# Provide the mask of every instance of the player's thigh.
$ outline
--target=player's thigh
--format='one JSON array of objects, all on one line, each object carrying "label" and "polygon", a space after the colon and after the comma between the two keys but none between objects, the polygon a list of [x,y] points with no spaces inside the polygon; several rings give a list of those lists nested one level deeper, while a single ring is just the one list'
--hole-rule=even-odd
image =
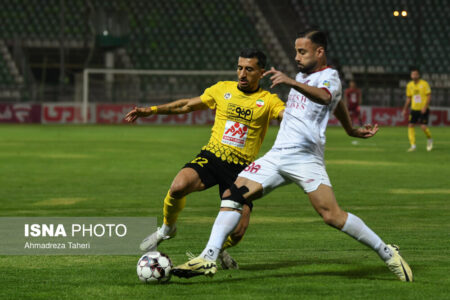
[{"label": "player's thigh", "polygon": [[318,161],[301,161],[304,154],[300,153],[294,153],[296,154],[291,154],[281,166],[282,174],[284,175],[303,189],[305,193],[309,193],[317,190],[320,185],[326,185],[331,187],[331,183],[323,163]]},{"label": "player's thigh", "polygon": [[307,194],[312,205],[317,212],[322,215],[323,212],[338,210],[339,206],[336,199],[332,188],[324,184],[320,184],[317,189],[311,192],[307,193]]},{"label": "player's thigh", "polygon": [[420,115],[419,122],[420,124],[422,129],[425,130],[427,126],[429,119],[429,109],[427,109],[426,112]]},{"label": "player's thigh", "polygon": [[192,168],[186,167],[181,169],[175,177],[172,183],[170,190],[172,197],[182,197],[193,192],[198,191],[205,189],[205,186],[202,181],[197,171]]},{"label": "player's thigh", "polygon": [[420,118],[421,112],[419,111],[414,110],[410,110],[409,121],[408,127],[414,127],[416,123],[418,123]]},{"label": "player's thigh", "polygon": [[261,183],[252,180],[244,177],[238,177],[235,182],[234,184],[236,185],[239,190],[243,187],[245,187],[246,192],[243,193],[244,198],[248,200],[254,200],[259,198],[262,197],[263,193],[263,187]]},{"label": "player's thigh", "polygon": [[279,162],[279,156],[277,152],[274,153],[271,151],[251,164],[240,173],[235,183],[238,187],[245,186],[247,187],[249,191],[243,195],[248,199],[253,200],[257,199],[270,192],[274,189],[282,185],[289,183],[279,172],[278,168]]}]

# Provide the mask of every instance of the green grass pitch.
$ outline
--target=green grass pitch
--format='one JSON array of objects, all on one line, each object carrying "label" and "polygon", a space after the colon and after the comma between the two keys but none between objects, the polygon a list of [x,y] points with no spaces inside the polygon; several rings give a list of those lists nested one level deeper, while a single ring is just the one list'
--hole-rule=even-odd
[{"label": "green grass pitch", "polygon": [[[0,256],[0,299],[212,299],[425,299],[448,299],[450,292],[450,209],[450,128],[431,128],[436,148],[431,152],[425,151],[425,138],[420,129],[416,129],[418,149],[413,153],[406,153],[408,144],[406,128],[382,128],[375,138],[367,140],[357,140],[347,137],[342,128],[328,128],[326,153],[327,169],[339,203],[345,209],[359,216],[388,243],[397,243],[413,270],[416,282],[403,284],[389,271],[375,253],[344,234],[325,225],[313,210],[306,196],[298,187],[291,185],[278,189],[256,203],[247,234],[241,244],[229,251],[240,264],[240,270],[219,270],[213,279],[199,277],[188,279],[173,278],[168,285],[144,285],[137,279],[135,266],[139,256]],[[20,126],[0,125],[0,216],[156,216],[161,224],[162,201],[174,176],[183,165],[194,157],[209,138],[210,127],[106,126]],[[187,204],[179,220],[177,237],[160,245],[159,250],[168,254],[176,265],[186,261],[185,251],[199,253],[206,244],[212,224],[219,208],[218,189],[214,188],[188,196]],[[261,154],[271,147],[277,131],[276,127],[269,129]]]}]

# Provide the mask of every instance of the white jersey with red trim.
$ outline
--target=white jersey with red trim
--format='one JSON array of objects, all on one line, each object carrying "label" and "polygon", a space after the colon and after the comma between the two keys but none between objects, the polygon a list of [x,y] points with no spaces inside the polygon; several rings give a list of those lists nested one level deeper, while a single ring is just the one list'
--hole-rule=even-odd
[{"label": "white jersey with red trim", "polygon": [[291,149],[305,153],[304,160],[323,160],[325,142],[326,140],[325,133],[330,114],[341,99],[342,93],[342,89],[340,79],[337,71],[329,67],[310,74],[298,73],[296,77],[296,81],[312,86],[325,89],[332,96],[331,103],[327,105],[323,105],[315,103],[293,88],[290,91],[283,118],[273,149]]}]

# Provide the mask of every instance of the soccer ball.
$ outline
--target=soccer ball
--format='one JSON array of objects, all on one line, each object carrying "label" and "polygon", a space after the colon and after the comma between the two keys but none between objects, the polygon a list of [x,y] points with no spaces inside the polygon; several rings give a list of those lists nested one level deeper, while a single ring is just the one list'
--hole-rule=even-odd
[{"label": "soccer ball", "polygon": [[169,281],[171,277],[171,273],[170,272],[173,266],[171,261],[169,257],[165,254],[158,252],[154,251],[145,253],[139,260],[137,264],[137,274],[140,280],[145,283],[164,283]]}]

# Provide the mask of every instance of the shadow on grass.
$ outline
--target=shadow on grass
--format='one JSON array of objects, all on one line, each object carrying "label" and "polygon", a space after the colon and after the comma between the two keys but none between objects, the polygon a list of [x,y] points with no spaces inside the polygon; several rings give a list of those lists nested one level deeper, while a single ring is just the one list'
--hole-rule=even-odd
[{"label": "shadow on grass", "polygon": [[[331,270],[331,266],[329,270],[303,272],[299,271],[293,272],[288,272],[285,274],[275,274],[272,272],[260,272],[266,270],[276,270],[295,266],[319,264],[321,265],[328,264],[340,264],[335,260],[329,260],[325,261],[318,261],[313,263],[304,261],[289,261],[273,263],[250,265],[241,269],[239,274],[229,274],[227,278],[223,278],[219,280],[214,280],[209,283],[216,284],[227,284],[235,282],[253,281],[255,280],[275,277],[282,278],[299,278],[315,276],[339,276],[352,279],[383,280],[391,281],[396,279],[394,277],[390,278],[383,278],[378,275],[391,273],[390,272],[387,267],[382,264],[378,266],[371,266],[357,267],[345,270]],[[186,282],[172,281],[168,284],[179,285],[185,285],[204,284],[204,281],[196,281]],[[221,272],[230,272],[228,271],[218,270]],[[254,275],[257,270],[259,275]],[[180,280],[184,280],[181,277]]]}]

